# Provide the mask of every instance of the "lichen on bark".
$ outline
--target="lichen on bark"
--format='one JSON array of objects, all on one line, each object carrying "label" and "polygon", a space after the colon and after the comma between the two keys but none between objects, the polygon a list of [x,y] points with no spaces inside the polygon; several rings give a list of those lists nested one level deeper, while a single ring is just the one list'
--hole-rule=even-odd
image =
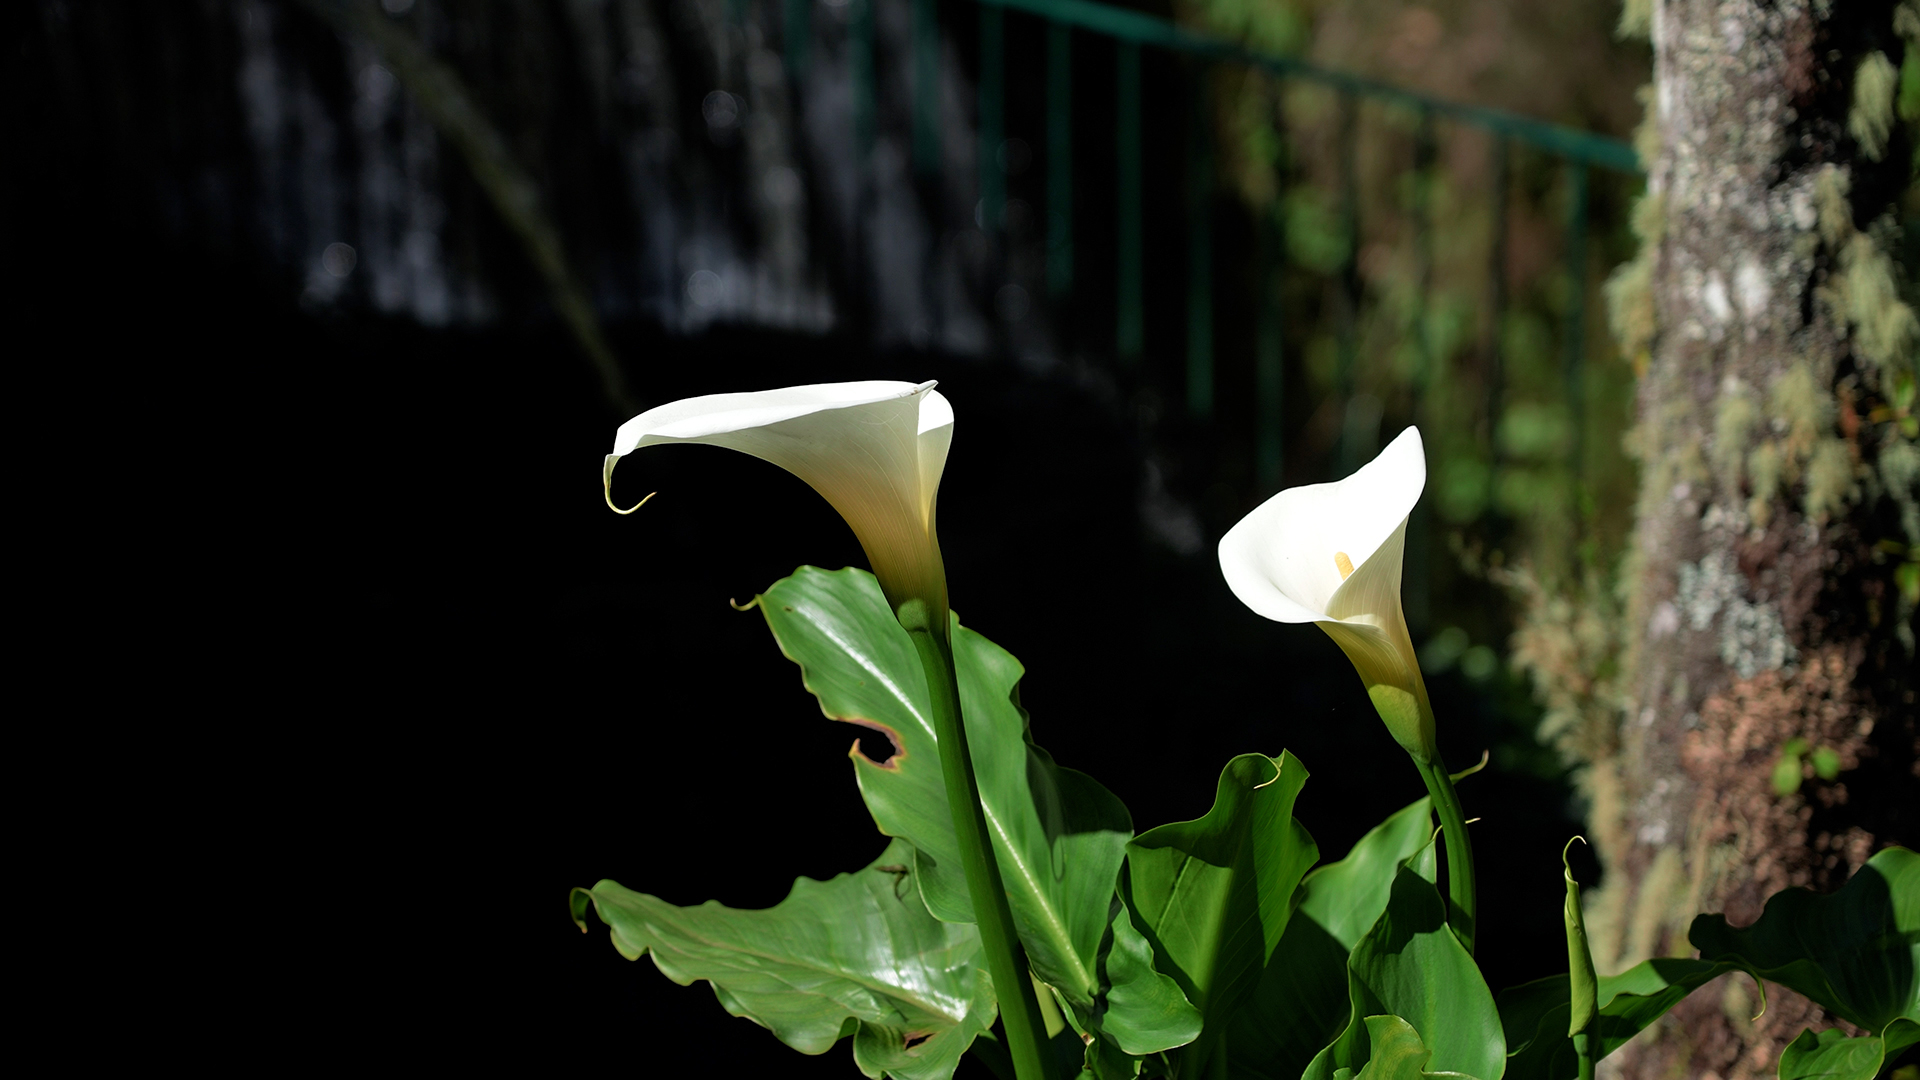
[{"label": "lichen on bark", "polygon": [[[1608,282],[1609,315],[1626,357],[1642,373],[1630,449],[1642,469],[1635,538],[1618,580],[1616,630],[1587,643],[1565,631],[1582,620],[1543,601],[1516,643],[1549,705],[1550,734],[1582,762],[1606,883],[1588,895],[1590,936],[1601,971],[1619,970],[1649,956],[1688,954],[1685,930],[1696,911],[1724,911],[1737,925],[1753,920],[1766,896],[1792,885],[1834,889],[1879,846],[1916,842],[1917,770],[1909,572],[1920,531],[1920,456],[1908,431],[1919,326],[1892,216],[1912,177],[1914,141],[1901,84],[1920,16],[1913,3],[1857,5],[1739,0],[1662,0],[1643,7],[1656,58],[1646,137],[1648,188],[1635,219],[1642,250]],[[1701,994],[1607,1064],[1616,1075],[1771,1076],[1780,1048],[1805,1026],[1832,1026],[1810,1002],[1774,1000],[1766,1016],[1752,1021],[1746,984],[1737,980]],[[1772,778],[1791,739],[1828,749],[1844,764],[1836,779],[1809,778],[1783,797]],[[1608,681],[1562,674],[1603,653],[1621,664]],[[1622,31],[1641,25],[1641,8],[1629,7]]]}]

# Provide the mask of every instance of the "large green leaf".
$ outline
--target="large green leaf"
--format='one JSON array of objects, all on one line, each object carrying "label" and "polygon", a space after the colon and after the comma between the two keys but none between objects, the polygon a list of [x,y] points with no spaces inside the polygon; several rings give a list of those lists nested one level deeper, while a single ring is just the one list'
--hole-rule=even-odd
[{"label": "large green leaf", "polygon": [[1698,915],[1688,937],[1704,959],[1734,961],[1749,966],[1761,976],[1796,991],[1870,1032],[1881,1032],[1897,1017],[1920,1020],[1920,854],[1895,846],[1878,852],[1837,893],[1823,896],[1804,889],[1787,889],[1769,898],[1760,919],[1747,929],[1731,928],[1722,915]]},{"label": "large green leaf", "polygon": [[1151,942],[1159,968],[1174,977],[1204,1019],[1200,1039],[1182,1052],[1181,1073],[1201,1076],[1219,1041],[1205,1032],[1224,1035],[1228,1021],[1256,987],[1263,964],[1283,938],[1300,878],[1318,857],[1312,837],[1292,816],[1293,805],[1308,776],[1304,767],[1289,753],[1277,759],[1254,753],[1235,757],[1222,772],[1213,809],[1200,819],[1161,826],[1144,833],[1129,845],[1122,891],[1137,928]]},{"label": "large green leaf", "polygon": [[1316,869],[1306,878],[1300,909],[1350,951],[1368,931],[1385,909],[1400,864],[1429,846],[1434,834],[1429,799],[1422,798],[1401,809],[1363,836],[1344,859]]},{"label": "large green leaf", "polygon": [[870,1078],[886,1073],[901,1080],[945,1080],[976,1035],[993,1023],[994,993],[984,966],[976,962],[979,936],[971,925],[937,921],[904,885],[912,849],[895,839],[874,865],[824,882],[800,877],[781,904],[766,910],[729,909],[714,902],[681,908],[608,880],[574,892],[571,906],[583,932],[587,902],[610,928],[615,949],[632,961],[650,953],[660,971],[681,985],[707,979],[727,1012],[754,1020],[801,1053],[822,1054],[844,1034],[853,1033],[855,1064]]},{"label": "large green leaf", "polygon": [[1820,1032],[1804,1031],[1782,1053],[1778,1069],[1780,1080],[1873,1080],[1886,1062],[1920,1040],[1920,1023],[1900,1017],[1890,1023],[1883,1035],[1849,1038],[1838,1028]]},{"label": "large green leaf", "polygon": [[[1744,969],[1738,963],[1657,957],[1618,975],[1598,979],[1599,1011],[1590,1032],[1595,1061],[1607,1056],[1664,1014],[1695,989],[1727,972]],[[1570,1080],[1578,1074],[1577,1059],[1569,1034],[1570,992],[1568,975],[1562,973],[1501,991],[1497,1002],[1508,1048],[1507,1080]]]},{"label": "large green leaf", "polygon": [[1346,986],[1346,960],[1350,951],[1303,911],[1296,911],[1275,951],[1266,964],[1253,994],[1230,1021],[1227,1043],[1231,1075],[1249,1080],[1296,1080],[1317,1052],[1341,1032],[1351,1015]]},{"label": "large green leaf", "polygon": [[1350,1014],[1344,1031],[1314,1058],[1303,1075],[1308,1080],[1334,1080],[1342,1069],[1358,1072],[1366,1066],[1373,1052],[1365,1017],[1394,1014],[1409,1023],[1432,1052],[1432,1071],[1463,1073],[1486,1080],[1499,1080],[1504,1070],[1506,1047],[1494,1001],[1473,961],[1446,923],[1444,902],[1432,884],[1431,846],[1398,867],[1385,911],[1354,948],[1347,961]]},{"label": "large green leaf", "polygon": [[1252,997],[1231,1020],[1227,1046],[1233,1075],[1251,1080],[1296,1080],[1315,1055],[1343,1030],[1351,1015],[1346,989],[1346,962],[1349,952],[1385,910],[1399,864],[1424,850],[1431,853],[1432,826],[1428,800],[1423,798],[1392,815],[1361,838],[1344,859],[1315,869],[1302,881],[1300,904],[1272,956],[1268,959]]},{"label": "large green leaf", "polygon": [[[1028,717],[1017,700],[1022,667],[1012,656],[977,633],[956,625],[953,644],[964,717],[989,829],[1019,932],[1034,973],[1079,1009],[1095,1008],[1103,987],[1099,947],[1108,930],[1111,901],[1132,823],[1123,804],[1089,776],[1058,765],[1028,738]],[[881,730],[896,748],[889,760],[876,764],[855,748],[851,755],[862,794],[882,833],[912,842],[918,887],[928,908],[942,920],[966,922],[974,918],[946,798],[924,676],[917,656],[870,574],[853,568],[831,572],[804,566],[759,597],[758,604],[786,656],[802,666],[804,682],[828,717]]]}]

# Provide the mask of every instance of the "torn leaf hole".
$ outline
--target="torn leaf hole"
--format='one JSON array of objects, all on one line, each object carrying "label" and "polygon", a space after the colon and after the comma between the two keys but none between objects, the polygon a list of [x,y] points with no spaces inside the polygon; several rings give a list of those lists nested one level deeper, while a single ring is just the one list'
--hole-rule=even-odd
[{"label": "torn leaf hole", "polygon": [[912,1050],[932,1037],[933,1032],[909,1032],[905,1034],[903,1049]]},{"label": "torn leaf hole", "polygon": [[866,729],[856,740],[850,750],[850,756],[856,756],[877,767],[897,771],[898,764],[906,755],[903,744],[897,732],[889,726],[876,721],[854,718],[844,719],[844,722]]}]

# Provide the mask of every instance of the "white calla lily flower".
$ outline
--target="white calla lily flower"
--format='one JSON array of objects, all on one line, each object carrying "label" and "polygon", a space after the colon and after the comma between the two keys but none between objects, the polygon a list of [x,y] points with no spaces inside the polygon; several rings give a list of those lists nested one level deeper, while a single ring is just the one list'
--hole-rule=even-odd
[{"label": "white calla lily flower", "polygon": [[761,392],[721,394],[684,399],[651,409],[622,424],[604,464],[603,481],[611,508],[611,476],[621,457],[647,445],[698,443],[730,448],[767,460],[793,473],[820,493],[853,528],[887,597],[908,628],[945,627],[947,600],[945,577],[934,525],[936,497],[951,442],[954,416],[950,403],[927,382],[868,381],[800,386]]},{"label": "white calla lily flower", "polygon": [[1434,719],[1405,620],[1400,595],[1407,519],[1424,488],[1426,469],[1422,442],[1417,429],[1409,427],[1372,461],[1342,481],[1285,489],[1248,514],[1221,539],[1218,552],[1222,573],[1234,594],[1256,613],[1278,622],[1318,624],[1348,654],[1395,739],[1421,762],[1435,760]]}]

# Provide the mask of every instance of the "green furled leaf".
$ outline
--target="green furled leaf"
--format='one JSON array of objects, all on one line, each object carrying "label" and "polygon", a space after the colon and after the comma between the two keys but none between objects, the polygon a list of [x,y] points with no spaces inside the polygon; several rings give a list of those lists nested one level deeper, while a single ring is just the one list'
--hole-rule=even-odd
[{"label": "green furled leaf", "polygon": [[1822,896],[1805,889],[1786,889],[1768,899],[1761,918],[1749,928],[1733,929],[1721,915],[1697,915],[1688,936],[1704,959],[1737,961],[1752,968],[1761,976],[1796,991],[1867,1031],[1883,1031],[1897,1016],[1920,1021],[1920,854],[1893,846],[1876,854],[1835,894]]},{"label": "green furled leaf", "polygon": [[1316,869],[1306,879],[1300,910],[1323,928],[1346,949],[1351,950],[1374,924],[1384,910],[1400,864],[1428,847],[1434,835],[1429,800],[1423,797],[1390,816],[1360,839],[1344,859]]},{"label": "green furled leaf", "polygon": [[[1204,1028],[1220,1034],[1256,986],[1264,963],[1283,938],[1300,878],[1317,858],[1317,849],[1307,830],[1292,818],[1292,807],[1308,775],[1297,759],[1284,752],[1278,760],[1254,753],[1235,757],[1222,772],[1213,809],[1200,819],[1161,826],[1144,833],[1129,845],[1122,891],[1137,929],[1152,943],[1158,967],[1176,979],[1187,998],[1200,1009]],[[1205,1076],[1206,1062],[1221,1041],[1205,1034],[1181,1052],[1180,1074]]]},{"label": "green furled leaf", "polygon": [[1351,1015],[1345,987],[1347,954],[1384,912],[1399,865],[1415,855],[1423,855],[1424,877],[1434,877],[1431,817],[1428,800],[1423,798],[1397,812],[1363,836],[1343,859],[1314,869],[1302,882],[1300,903],[1277,948],[1267,962],[1252,996],[1231,1021],[1227,1042],[1232,1074],[1254,1080],[1296,1080],[1314,1056],[1343,1030]]},{"label": "green furled leaf", "polygon": [[1494,1000],[1472,959],[1445,922],[1445,904],[1431,881],[1417,868],[1418,855],[1398,868],[1384,913],[1351,952],[1347,962],[1350,1017],[1342,1033],[1313,1059],[1303,1075],[1308,1080],[1334,1080],[1340,1069],[1362,1070],[1373,1053],[1365,1017],[1390,1014],[1406,1020],[1431,1050],[1434,1069],[1499,1080],[1505,1066],[1506,1048]]},{"label": "green furled leaf", "polygon": [[1377,1015],[1364,1018],[1373,1054],[1353,1080],[1420,1080],[1431,1077],[1442,1077],[1451,1080],[1474,1080],[1467,1074],[1456,1072],[1428,1072],[1425,1067],[1433,1055],[1415,1029],[1399,1016]]},{"label": "green furled leaf", "polygon": [[1920,1024],[1901,1017],[1890,1023],[1884,1035],[1850,1038],[1836,1028],[1820,1032],[1804,1031],[1782,1052],[1777,1074],[1783,1080],[1873,1080],[1885,1062],[1920,1040]]},{"label": "green furled leaf", "polygon": [[634,961],[651,952],[658,970],[681,985],[708,979],[727,1012],[754,1020],[801,1053],[822,1054],[844,1034],[853,1033],[855,1063],[868,1078],[888,1074],[900,1080],[945,1080],[976,1035],[993,1023],[994,993],[985,967],[975,962],[980,942],[974,926],[937,921],[912,894],[900,892],[900,867],[912,858],[908,844],[895,839],[872,866],[823,882],[800,877],[781,904],[766,910],[730,909],[711,901],[696,907],[678,907],[607,880],[574,894],[575,915],[584,929],[585,902],[589,899],[620,954]]},{"label": "green furled leaf", "polygon": [[[1606,1057],[1668,1011],[1694,989],[1729,971],[1742,970],[1740,963],[1663,958],[1647,961],[1617,976],[1601,977],[1598,981],[1599,1012],[1589,1031],[1595,1060]],[[1577,1059],[1569,1034],[1570,992],[1568,975],[1559,974],[1503,990],[1497,1002],[1509,1053],[1506,1073],[1508,1080],[1570,1080],[1578,1074]]]},{"label": "green furled leaf", "polygon": [[1566,854],[1571,847],[1571,839],[1563,850],[1563,877],[1566,893],[1563,909],[1563,919],[1567,940],[1570,969],[1570,1036],[1586,1033],[1598,1010],[1597,993],[1598,980],[1588,941],[1578,884],[1572,875]]},{"label": "green furled leaf", "polygon": [[[1095,1008],[1103,984],[1098,952],[1107,930],[1115,883],[1133,827],[1123,804],[1089,776],[1058,765],[1028,738],[1028,718],[1017,699],[1022,667],[1012,656],[977,633],[956,625],[953,643],[963,713],[993,844],[1018,929],[1034,973],[1078,1009]],[[890,737],[896,750],[888,762],[874,763],[855,748],[851,755],[862,794],[881,832],[912,842],[917,885],[928,908],[943,921],[971,922],[973,914],[947,802],[924,676],[915,651],[870,574],[853,568],[831,572],[804,566],[763,593],[757,602],[785,655],[802,666],[804,683],[828,717],[880,730]]]}]

